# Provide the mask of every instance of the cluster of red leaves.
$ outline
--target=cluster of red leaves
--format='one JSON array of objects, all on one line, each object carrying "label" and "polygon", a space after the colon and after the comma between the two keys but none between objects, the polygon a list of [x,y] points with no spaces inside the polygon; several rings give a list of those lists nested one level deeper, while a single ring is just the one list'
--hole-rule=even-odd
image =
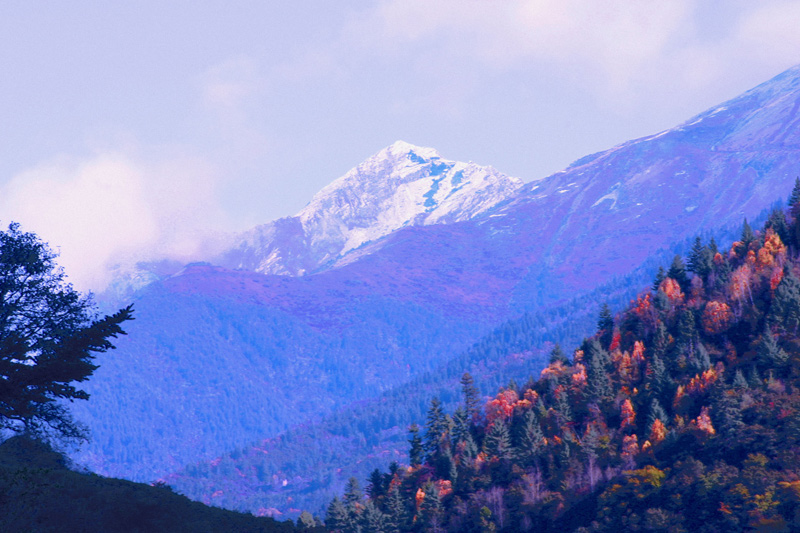
[{"label": "cluster of red leaves", "polygon": [[727,303],[716,301],[710,301],[706,306],[702,318],[702,323],[705,330],[708,334],[715,335],[727,330],[731,325],[734,317],[730,308]]}]

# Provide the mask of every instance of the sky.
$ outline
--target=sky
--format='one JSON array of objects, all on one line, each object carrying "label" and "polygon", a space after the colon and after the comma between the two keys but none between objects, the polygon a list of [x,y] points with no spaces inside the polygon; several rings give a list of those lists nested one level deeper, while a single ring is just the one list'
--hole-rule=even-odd
[{"label": "sky", "polygon": [[673,126],[800,63],[800,2],[772,0],[643,1],[533,0],[361,0],[268,2],[258,1],[161,1],[113,2],[78,0],[71,2],[2,2],[0,15],[0,225],[16,220],[52,245],[71,280],[81,290],[101,291],[111,278],[110,266],[170,256],[184,261],[201,257],[211,235],[241,230],[298,212],[318,190],[395,140],[436,148],[444,158],[485,164],[527,181],[545,177],[583,156]]}]

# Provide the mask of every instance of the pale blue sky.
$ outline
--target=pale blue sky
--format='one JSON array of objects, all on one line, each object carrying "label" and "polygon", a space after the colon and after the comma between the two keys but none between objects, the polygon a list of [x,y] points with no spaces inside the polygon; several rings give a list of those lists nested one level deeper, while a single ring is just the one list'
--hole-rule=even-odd
[{"label": "pale blue sky", "polygon": [[435,148],[449,159],[473,160],[527,180],[544,177],[580,157],[632,138],[661,131],[800,62],[800,3],[777,1],[629,1],[511,0],[505,1],[431,0],[244,2],[139,2],[3,2],[0,9],[0,221],[18,220],[60,248],[64,265],[80,287],[103,287],[105,266],[120,260],[166,254],[190,257],[209,229],[239,229],[298,211],[316,191],[376,151],[398,139]]}]

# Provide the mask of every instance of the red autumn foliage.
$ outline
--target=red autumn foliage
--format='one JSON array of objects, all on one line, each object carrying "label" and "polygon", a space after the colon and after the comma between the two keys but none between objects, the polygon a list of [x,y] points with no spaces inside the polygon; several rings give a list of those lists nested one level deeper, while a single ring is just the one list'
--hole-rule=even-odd
[{"label": "red autumn foliage", "polygon": [[706,332],[713,335],[726,331],[731,325],[734,318],[730,308],[726,303],[717,301],[711,301],[706,306],[702,318],[702,323]]}]

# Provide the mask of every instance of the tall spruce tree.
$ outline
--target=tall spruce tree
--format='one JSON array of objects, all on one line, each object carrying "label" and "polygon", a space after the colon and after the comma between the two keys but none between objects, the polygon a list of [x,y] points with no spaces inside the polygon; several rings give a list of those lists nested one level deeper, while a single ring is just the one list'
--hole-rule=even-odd
[{"label": "tall spruce tree", "polygon": [[408,441],[410,445],[409,456],[410,466],[417,467],[421,465],[424,457],[424,449],[422,440],[419,434],[419,428],[417,424],[412,424],[409,428],[410,437]]},{"label": "tall spruce tree", "polygon": [[460,381],[462,388],[462,392],[464,399],[464,406],[470,420],[475,421],[480,415],[480,393],[478,389],[475,385],[474,380],[470,373],[466,371],[463,375]]},{"label": "tall spruce tree", "polygon": [[675,255],[671,265],[667,273],[667,277],[671,278],[677,282],[683,292],[687,292],[689,288],[689,281],[683,260],[680,255]]},{"label": "tall spruce tree", "polygon": [[608,349],[613,339],[614,329],[614,322],[611,310],[607,303],[604,303],[601,309],[599,316],[597,330],[598,335],[601,345],[604,349]]},{"label": "tall spruce tree", "polygon": [[511,459],[513,456],[513,449],[511,441],[509,429],[507,423],[501,419],[497,419],[492,424],[490,429],[484,439],[484,451],[488,457],[496,457],[500,459]]},{"label": "tall spruce tree", "polygon": [[800,323],[800,282],[794,274],[788,264],[784,269],[784,275],[777,287],[771,305],[768,319],[770,323],[780,326],[786,331],[796,334]]},{"label": "tall spruce tree", "polygon": [[563,351],[559,343],[556,343],[554,347],[550,353],[549,359],[550,365],[556,362],[560,362],[565,365],[569,365],[570,361],[569,360]]},{"label": "tall spruce tree", "polygon": [[743,246],[743,254],[746,255],[751,243],[753,243],[756,238],[754,233],[746,218],[745,217],[741,234],[740,241]]},{"label": "tall spruce tree", "polygon": [[516,448],[516,456],[527,466],[533,466],[533,465],[544,449],[544,435],[534,410],[529,410],[524,414],[523,424],[518,446]]}]

